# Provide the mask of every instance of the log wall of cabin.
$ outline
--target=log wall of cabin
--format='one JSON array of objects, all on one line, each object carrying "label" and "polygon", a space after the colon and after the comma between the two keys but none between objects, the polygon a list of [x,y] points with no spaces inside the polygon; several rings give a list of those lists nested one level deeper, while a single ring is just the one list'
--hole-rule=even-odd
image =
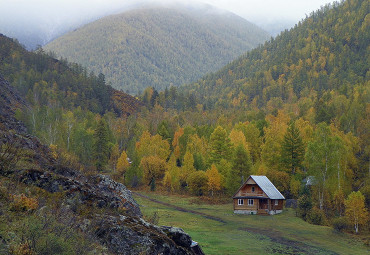
[{"label": "log wall of cabin", "polygon": [[270,210],[283,210],[283,206],[284,200],[280,199],[279,201],[278,199],[278,205],[275,205],[275,200],[273,199],[269,201],[270,203]]},{"label": "log wall of cabin", "polygon": [[[247,184],[235,195],[238,196],[256,196],[267,197],[267,196],[260,187],[256,184]],[[252,187],[254,187],[254,192],[252,192]]]},{"label": "log wall of cabin", "polygon": [[259,199],[252,199],[254,200],[254,204],[252,205],[248,205],[248,199],[242,199],[244,200],[244,204],[242,205],[238,205],[238,200],[236,197],[234,200],[234,210],[257,210],[257,209],[259,205]]}]

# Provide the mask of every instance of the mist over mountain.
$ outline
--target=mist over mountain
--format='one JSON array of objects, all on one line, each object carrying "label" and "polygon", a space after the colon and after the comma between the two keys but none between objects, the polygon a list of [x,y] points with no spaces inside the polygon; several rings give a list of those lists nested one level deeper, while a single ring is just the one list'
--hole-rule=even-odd
[{"label": "mist over mountain", "polygon": [[0,33],[16,39],[30,50],[34,49],[38,46],[43,46],[48,42],[66,33],[83,25],[108,15],[117,14],[150,3],[155,3],[194,6],[203,6],[207,4],[230,11],[256,24],[275,37],[279,32],[290,28],[307,14],[321,5],[328,2],[331,2],[327,0],[314,0],[308,1],[300,0],[290,1],[292,0],[277,1],[269,0],[259,1],[247,0],[243,1],[233,0],[200,0],[201,2],[194,0],[127,0],[123,1],[119,0],[81,0],[77,1],[67,0],[54,1],[44,0],[19,0],[15,1],[11,0],[0,0]]},{"label": "mist over mountain", "polygon": [[46,1],[40,0],[32,1],[18,1],[1,3],[8,0],[0,0],[0,5],[5,8],[0,8],[0,33],[16,39],[29,50],[33,50],[70,31],[90,22],[94,21],[102,17],[115,13],[135,8],[148,1],[143,0],[127,1],[122,2],[118,1],[110,4],[104,4],[97,1],[79,1],[71,3],[67,1]]},{"label": "mist over mountain", "polygon": [[149,86],[160,90],[173,85],[177,86],[194,81],[206,73],[216,70],[269,38],[268,33],[237,15],[208,6],[201,7],[195,6],[167,7],[155,5],[130,11],[100,19],[63,36],[46,45],[44,50],[55,52],[58,57],[66,58],[70,61],[78,63],[97,73],[102,72],[115,88],[135,93]]}]

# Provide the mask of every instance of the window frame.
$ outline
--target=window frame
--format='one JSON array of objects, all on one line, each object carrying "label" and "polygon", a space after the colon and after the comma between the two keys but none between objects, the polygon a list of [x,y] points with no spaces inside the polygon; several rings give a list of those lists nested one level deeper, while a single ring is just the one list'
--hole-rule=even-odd
[{"label": "window frame", "polygon": [[244,205],[244,199],[238,199],[238,205]]},{"label": "window frame", "polygon": [[254,205],[254,199],[248,199],[248,206],[250,206]]},{"label": "window frame", "polygon": [[277,206],[278,204],[278,199],[275,199],[275,201],[274,205]]},{"label": "window frame", "polygon": [[255,193],[255,187],[253,185],[251,188],[252,193]]}]

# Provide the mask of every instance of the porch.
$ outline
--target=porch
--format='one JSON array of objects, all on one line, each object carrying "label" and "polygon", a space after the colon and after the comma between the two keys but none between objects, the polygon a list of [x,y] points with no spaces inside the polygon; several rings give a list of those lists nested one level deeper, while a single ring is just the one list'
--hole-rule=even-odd
[{"label": "porch", "polygon": [[259,215],[268,215],[269,213],[269,204],[268,200],[270,199],[264,199],[262,198],[258,200],[258,204],[257,213]]}]

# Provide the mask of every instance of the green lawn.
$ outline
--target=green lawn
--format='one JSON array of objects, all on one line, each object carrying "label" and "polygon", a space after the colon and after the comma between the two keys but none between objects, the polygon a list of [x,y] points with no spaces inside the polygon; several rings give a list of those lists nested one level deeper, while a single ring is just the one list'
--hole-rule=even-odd
[{"label": "green lawn", "polygon": [[181,227],[192,236],[193,240],[198,241],[206,254],[362,254],[370,254],[369,250],[363,243],[356,240],[348,234],[334,232],[333,228],[313,225],[307,223],[295,216],[294,210],[285,210],[282,214],[273,216],[243,215],[237,215],[233,213],[232,203],[220,205],[196,204],[192,203],[195,198],[176,196],[167,196],[154,193],[148,193],[140,192],[140,193],[161,201],[174,205],[199,212],[216,217],[224,221],[224,223],[195,214],[187,212],[182,212],[168,206],[156,203],[144,198],[134,195],[135,198],[141,206],[144,216],[152,216],[156,211],[159,216],[159,225],[174,226]]}]

